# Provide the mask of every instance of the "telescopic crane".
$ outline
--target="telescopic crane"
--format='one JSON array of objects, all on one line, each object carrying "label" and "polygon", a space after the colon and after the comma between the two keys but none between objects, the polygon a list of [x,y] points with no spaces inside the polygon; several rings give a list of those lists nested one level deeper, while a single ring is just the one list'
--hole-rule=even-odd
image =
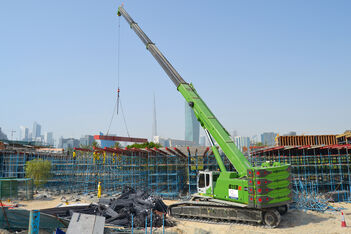
[{"label": "telescopic crane", "polygon": [[[162,53],[124,9],[123,6],[119,6],[117,16],[123,16],[133,30],[141,40],[149,51],[167,74],[194,112],[198,120],[205,131],[210,142],[213,153],[221,171],[199,171],[197,186],[198,193],[192,197],[190,201],[174,204],[169,207],[169,214],[175,217],[197,219],[252,222],[263,223],[274,228],[280,224],[281,215],[287,212],[288,206],[292,199],[290,169],[290,165],[277,162],[266,162],[257,167],[253,167],[246,158],[236,146],[228,133],[198,94],[193,85],[186,82],[179,74]],[[236,171],[228,171],[223,162],[220,154],[213,140],[215,140]]]}]

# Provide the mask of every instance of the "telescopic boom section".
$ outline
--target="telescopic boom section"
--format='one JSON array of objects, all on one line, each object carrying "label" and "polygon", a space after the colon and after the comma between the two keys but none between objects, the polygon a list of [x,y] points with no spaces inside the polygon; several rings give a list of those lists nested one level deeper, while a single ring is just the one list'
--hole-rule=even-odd
[{"label": "telescopic boom section", "polygon": [[141,29],[138,25],[129,15],[124,9],[123,7],[119,7],[118,12],[118,16],[123,16],[129,24],[130,26],[146,46],[146,47],[154,57],[164,70],[176,86],[177,87],[182,83],[186,83],[183,79],[170,63],[163,55],[149,38]]},{"label": "telescopic boom section", "polygon": [[[134,31],[146,46],[146,47],[161,66],[175,85],[180,93],[181,93],[192,108],[198,120],[207,133],[211,134],[209,137],[212,145],[211,136],[214,138],[238,173],[240,177],[246,176],[247,170],[251,165],[242,153],[238,149],[232,140],[229,134],[200,97],[193,86],[184,81],[183,79],[170,63],[138,25],[128,14],[123,7],[119,7],[117,15],[124,17]],[[215,145],[213,143],[212,147],[215,157],[221,171],[225,172],[226,169],[218,151]]]}]

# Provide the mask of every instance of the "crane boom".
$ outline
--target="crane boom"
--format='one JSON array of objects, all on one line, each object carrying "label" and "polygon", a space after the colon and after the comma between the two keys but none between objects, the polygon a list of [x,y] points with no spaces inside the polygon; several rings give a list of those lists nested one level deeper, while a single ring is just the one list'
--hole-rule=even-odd
[{"label": "crane boom", "polygon": [[183,79],[170,63],[163,55],[149,38],[142,30],[138,25],[129,15],[125,10],[123,7],[119,7],[118,10],[118,16],[123,16],[126,20],[130,26],[145,45],[146,47],[154,57],[164,70],[176,86],[177,88],[181,83],[186,83]]},{"label": "crane boom", "polygon": [[133,30],[138,36],[169,77],[176,86],[178,91],[180,92],[189,104],[201,125],[209,136],[214,154],[221,171],[226,172],[226,168],[222,160],[217,148],[212,141],[211,136],[213,137],[238,173],[239,177],[243,177],[246,176],[248,170],[251,166],[249,162],[236,146],[230,136],[230,135],[201,98],[195,89],[192,84],[188,84],[179,74],[166,58],[159,50],[156,46],[129,15],[121,5],[118,9],[118,16],[123,16]]}]

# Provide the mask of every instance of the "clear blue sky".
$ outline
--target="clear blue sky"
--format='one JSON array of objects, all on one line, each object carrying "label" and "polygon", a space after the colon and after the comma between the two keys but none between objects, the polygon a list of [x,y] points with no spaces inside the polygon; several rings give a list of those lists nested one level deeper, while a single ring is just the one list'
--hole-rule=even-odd
[{"label": "clear blue sky", "polygon": [[[237,130],[239,135],[252,135],[266,131],[285,133],[292,130],[308,134],[320,134],[339,133],[351,128],[350,120],[351,80],[351,1],[220,1],[150,1],[125,1],[125,8],[171,62],[186,81],[193,83],[200,94],[228,131]],[[0,96],[1,100],[0,117],[0,126],[9,137],[11,129],[18,130],[20,124],[32,128],[33,121],[39,122],[45,131],[53,131],[56,137],[79,137],[84,134],[93,134],[106,131],[113,109],[117,86],[116,63],[116,49],[118,26],[117,8],[121,1],[64,0],[60,1],[19,1],[5,0],[0,2]],[[176,138],[184,138],[184,101],[171,82],[125,21],[121,18],[120,82],[122,102],[131,136],[150,137],[152,130],[153,91],[156,95],[158,127],[159,135]],[[120,135],[127,135],[120,115],[113,123],[111,131]]]}]

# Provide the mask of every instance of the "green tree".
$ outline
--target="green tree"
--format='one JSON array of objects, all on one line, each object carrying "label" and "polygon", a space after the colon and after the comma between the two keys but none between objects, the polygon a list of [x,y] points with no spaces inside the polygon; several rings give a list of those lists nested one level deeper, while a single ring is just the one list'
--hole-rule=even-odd
[{"label": "green tree", "polygon": [[36,190],[41,186],[45,184],[51,177],[52,176],[51,171],[52,166],[50,161],[46,160],[38,159],[34,159],[34,160],[28,161],[27,160],[25,169],[26,175],[27,178],[32,178],[35,186],[36,186]]},{"label": "green tree", "polygon": [[90,145],[86,145],[80,144],[79,148],[85,149],[89,149],[92,147]]},{"label": "green tree", "polygon": [[99,147],[101,146],[97,143],[99,142],[93,141],[91,145],[93,147]]},{"label": "green tree", "polygon": [[162,147],[162,145],[157,143],[151,142],[144,142],[146,143],[138,144],[137,143],[130,145],[128,145],[127,148],[154,148],[154,147],[158,148]]},{"label": "green tree", "polygon": [[120,142],[115,142],[114,148],[121,148],[121,146]]}]

